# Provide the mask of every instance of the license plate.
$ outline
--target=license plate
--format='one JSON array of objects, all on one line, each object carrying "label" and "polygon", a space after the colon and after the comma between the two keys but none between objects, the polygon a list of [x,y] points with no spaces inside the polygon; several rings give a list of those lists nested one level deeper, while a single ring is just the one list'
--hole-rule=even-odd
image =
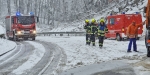
[{"label": "license plate", "polygon": [[30,31],[24,31],[24,33],[30,33]]}]

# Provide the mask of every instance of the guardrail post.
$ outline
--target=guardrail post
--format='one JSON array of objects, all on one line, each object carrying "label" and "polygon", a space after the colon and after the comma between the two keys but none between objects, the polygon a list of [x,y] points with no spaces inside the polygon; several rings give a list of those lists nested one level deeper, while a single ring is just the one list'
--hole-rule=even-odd
[{"label": "guardrail post", "polygon": [[56,37],[56,34],[55,35]]},{"label": "guardrail post", "polygon": [[60,36],[63,36],[63,34],[60,34]]}]

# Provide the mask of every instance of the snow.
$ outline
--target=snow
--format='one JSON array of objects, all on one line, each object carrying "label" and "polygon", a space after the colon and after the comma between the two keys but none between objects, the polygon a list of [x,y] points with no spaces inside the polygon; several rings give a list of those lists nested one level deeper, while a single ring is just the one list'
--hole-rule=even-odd
[{"label": "snow", "polygon": [[[16,47],[16,43],[15,42],[4,39],[0,38],[0,55],[13,49]],[[0,21],[0,35],[5,33],[5,31],[4,27],[1,26],[2,25],[4,24],[1,22]]]},{"label": "snow", "polygon": [[15,42],[4,39],[1,39],[0,37],[0,55],[13,49],[16,47],[16,43]]},{"label": "snow", "polygon": [[105,62],[113,60],[120,60],[125,59],[134,60],[138,60],[144,56],[145,56],[147,52],[145,47],[144,40],[141,40],[137,41],[138,49],[141,52],[139,53],[134,52],[130,53],[127,53],[128,41],[121,41],[119,42],[115,40],[110,40],[106,39],[104,42],[104,46],[101,50],[98,46],[98,40],[96,40],[96,47],[85,45],[85,37],[82,36],[74,37],[43,37],[42,36],[37,38],[39,40],[50,42],[52,42],[58,45],[63,48],[67,56],[67,62],[64,68],[64,70],[69,70],[67,69],[75,68],[81,66],[97,63]]},{"label": "snow", "polygon": [[[106,17],[109,15],[110,15],[110,11],[112,11],[112,10],[116,12],[119,12],[118,7],[120,7],[124,8],[122,12],[124,12],[127,14],[133,14],[134,13],[135,15],[135,12],[141,12],[139,13],[143,15],[143,7],[147,5],[147,0],[141,1],[137,7],[136,5],[134,6],[131,4],[130,6],[130,3],[133,3],[134,1],[134,0],[131,2],[130,2],[128,6],[126,7],[125,8],[125,4],[123,0],[118,0],[122,3],[114,4],[114,3],[110,5],[106,8],[101,11],[96,13],[91,11],[92,14],[96,14],[91,18],[86,18],[89,19],[95,18],[97,21],[98,23],[99,21],[99,19],[103,17],[105,18]],[[84,20],[80,20],[76,21],[68,23],[58,23],[56,27],[55,25],[56,28],[55,28],[50,29],[48,26],[46,30],[45,28],[43,32],[48,32],[46,31],[55,32],[60,32],[75,31],[85,31],[83,30]],[[143,16],[142,20],[144,21],[145,19]],[[126,11],[127,7],[128,8],[130,10]],[[119,13],[117,14],[121,14],[121,12]]]},{"label": "snow", "polygon": [[15,73],[17,75],[19,75],[26,72],[27,71],[37,64],[41,59],[43,56],[45,52],[45,48],[43,47],[44,46],[38,43],[28,41],[28,43],[29,43],[34,46],[35,49],[32,55],[30,55],[29,59],[19,67],[15,70],[12,72]]},{"label": "snow", "polygon": [[[132,63],[139,62],[140,58],[141,60],[144,55],[145,57],[147,52],[146,50],[144,42],[144,39],[137,41],[138,49],[140,52],[141,53],[136,53],[134,52],[130,53],[126,53],[127,48],[128,44],[128,41],[123,41],[119,42],[115,40],[105,40],[103,49],[99,49],[98,46],[98,40],[96,40],[96,47],[90,46],[85,45],[85,37],[81,36],[78,37],[39,37],[36,39],[41,40],[51,42],[58,44],[60,47],[64,48],[64,50],[67,56],[67,62],[65,68],[64,66],[64,70],[66,70],[77,67],[91,64],[96,63],[106,62],[112,60],[118,60],[127,59],[127,61],[125,62]],[[33,42],[28,42],[31,44],[35,47],[35,49],[33,53],[30,57],[27,62],[23,63],[23,65],[18,68],[14,71],[13,72],[17,74],[21,74],[31,68],[41,59],[45,52],[45,51],[44,47],[40,44]],[[57,28],[55,28],[51,30],[46,26],[45,25],[42,29],[38,28],[37,27],[37,31],[50,31],[55,32],[60,31],[58,32],[65,31],[84,31],[83,29],[84,21],[77,21],[73,22],[71,24],[65,23],[58,24]],[[16,47],[16,43],[12,41],[9,41],[4,39],[0,39],[0,54],[2,54]],[[143,0],[144,3],[139,3],[139,5],[135,7],[129,6],[125,8],[129,8],[129,11],[125,12],[128,14],[139,12],[143,15],[143,10],[142,8],[147,5],[147,0]],[[106,11],[102,13],[104,14],[99,14],[94,16],[95,19],[99,21],[99,20],[101,17],[105,17],[110,14],[107,13],[111,10],[118,12],[118,10],[115,6],[113,9],[108,8],[103,10],[105,10]],[[150,71],[149,71],[145,68],[141,66],[137,67],[135,67],[135,71],[136,70],[138,74],[136,75],[149,75]],[[4,28],[1,25],[4,23],[0,22],[0,34],[4,34],[5,32]],[[143,22],[145,19],[143,16],[142,18]],[[123,6],[125,6],[125,4],[120,5]],[[118,1],[122,1],[124,0],[120,0]],[[145,32],[145,28],[144,26],[144,30]],[[114,6],[113,3],[112,6]],[[131,1],[130,3],[132,3]],[[3,13],[5,13],[4,11]]]},{"label": "snow", "polygon": [[[4,26],[3,28],[0,24],[0,34],[4,34],[5,33],[4,30]],[[0,23],[1,25],[1,21]]]},{"label": "snow", "polygon": [[135,70],[137,75],[149,75],[150,73],[150,71],[146,69],[142,66],[138,66],[140,67],[135,67],[134,70]]}]

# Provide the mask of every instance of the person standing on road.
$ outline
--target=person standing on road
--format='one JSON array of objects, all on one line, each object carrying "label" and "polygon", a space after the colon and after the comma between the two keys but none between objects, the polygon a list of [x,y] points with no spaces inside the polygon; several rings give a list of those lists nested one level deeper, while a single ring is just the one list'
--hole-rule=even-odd
[{"label": "person standing on road", "polygon": [[86,45],[90,45],[90,32],[91,28],[90,30],[91,26],[89,20],[85,20],[85,24],[84,28],[86,31]]},{"label": "person standing on road", "polygon": [[97,24],[95,19],[92,19],[91,22],[91,40],[94,47],[95,45],[95,39],[97,32]]},{"label": "person standing on road", "polygon": [[99,47],[102,48],[103,46],[103,42],[105,37],[105,33],[109,32],[108,31],[107,26],[106,27],[104,19],[100,19],[100,24],[98,26],[98,35],[99,43]]},{"label": "person standing on road", "polygon": [[136,52],[140,52],[138,51],[137,51],[136,38],[138,35],[138,28],[144,25],[145,24],[145,20],[144,22],[140,24],[136,24],[135,20],[134,22],[133,20],[132,24],[129,25],[127,31],[127,36],[129,37],[130,41],[128,45],[128,49],[127,52],[131,52],[132,42],[133,44],[133,50]]}]

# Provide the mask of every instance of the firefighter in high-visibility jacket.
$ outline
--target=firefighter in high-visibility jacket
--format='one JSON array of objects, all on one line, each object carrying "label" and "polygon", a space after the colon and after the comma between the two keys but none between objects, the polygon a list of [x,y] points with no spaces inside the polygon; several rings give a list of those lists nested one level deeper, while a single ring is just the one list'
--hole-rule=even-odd
[{"label": "firefighter in high-visibility jacket", "polygon": [[107,26],[106,27],[104,19],[100,19],[100,24],[98,26],[98,34],[97,32],[99,41],[99,47],[102,48],[103,46],[103,42],[105,37],[105,33],[109,32],[108,31]]},{"label": "firefighter in high-visibility jacket", "polygon": [[91,26],[89,20],[85,20],[85,24],[84,28],[86,31],[86,45],[90,45],[90,34],[91,30],[90,32],[91,28],[90,30]]},{"label": "firefighter in high-visibility jacket", "polygon": [[92,19],[91,24],[91,41],[93,46],[95,46],[95,37],[97,33],[97,24],[95,19]]}]

